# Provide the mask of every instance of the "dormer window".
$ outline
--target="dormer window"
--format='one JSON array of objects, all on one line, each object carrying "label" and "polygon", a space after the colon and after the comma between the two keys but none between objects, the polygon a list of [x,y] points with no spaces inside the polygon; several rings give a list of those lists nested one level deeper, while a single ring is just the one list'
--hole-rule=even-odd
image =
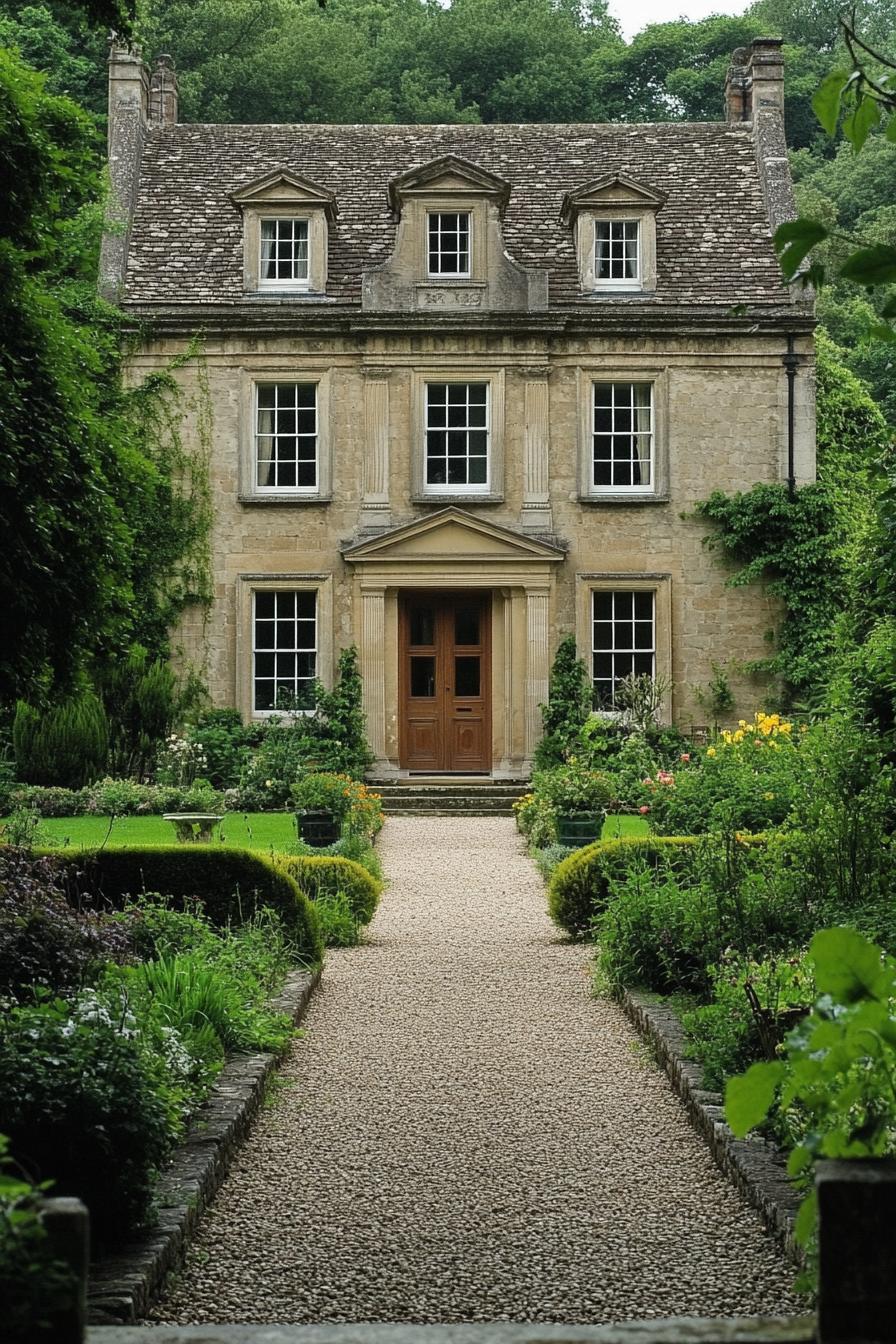
[{"label": "dormer window", "polygon": [[323,295],[326,290],[329,231],[335,226],[337,217],[335,197],[329,190],[293,173],[284,170],[270,173],[235,192],[230,198],[243,216],[244,291],[269,298]]},{"label": "dormer window", "polygon": [[657,287],[656,244],[656,217],[665,202],[665,195],[620,173],[614,173],[589,183],[566,196],[561,209],[561,222],[573,228],[578,259],[581,291],[586,294],[654,293]]},{"label": "dormer window", "polygon": [[602,287],[624,286],[628,288],[640,284],[641,275],[640,254],[640,221],[636,219],[595,219],[595,256],[594,267],[595,285]]},{"label": "dormer window", "polygon": [[260,224],[259,288],[309,288],[309,220],[305,218],[262,218]]},{"label": "dormer window", "polygon": [[428,276],[433,277],[450,277],[469,278],[471,274],[471,215],[467,212],[434,212],[428,214]]}]

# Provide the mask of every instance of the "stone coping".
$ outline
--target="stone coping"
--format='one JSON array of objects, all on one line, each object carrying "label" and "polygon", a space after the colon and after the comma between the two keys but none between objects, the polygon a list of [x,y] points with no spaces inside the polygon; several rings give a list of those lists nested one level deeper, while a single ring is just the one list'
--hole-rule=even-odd
[{"label": "stone coping", "polygon": [[[162,1174],[157,1189],[158,1220],[154,1226],[113,1253],[92,1263],[88,1287],[88,1321],[92,1326],[134,1322],[144,1315],[159,1292],[167,1274],[181,1264],[190,1235],[225,1178],[237,1149],[247,1136],[253,1120],[263,1102],[266,1085],[280,1058],[274,1053],[232,1055],[223,1068],[209,1096],[194,1119],[183,1143],[177,1149],[170,1165]],[[320,968],[310,971],[293,971],[288,975],[282,992],[272,1000],[271,1007],[290,1016],[295,1024],[301,1020],[321,975]]]},{"label": "stone coping", "polygon": [[694,1127],[706,1140],[718,1165],[760,1215],[765,1225],[794,1264],[802,1265],[803,1254],[794,1237],[794,1222],[801,1199],[787,1176],[785,1154],[775,1145],[757,1136],[741,1140],[736,1138],[725,1122],[722,1094],[704,1089],[702,1066],[687,1055],[686,1037],[679,1015],[672,1006],[654,995],[634,990],[625,990],[618,996],[621,1006],[638,1031],[649,1041],[657,1058],[683,1102]]},{"label": "stone coping", "polygon": [[365,1324],[278,1325],[212,1325],[185,1327],[154,1327],[148,1336],[144,1327],[90,1329],[86,1344],[811,1344],[817,1339],[811,1318],[803,1318],[717,1319],[678,1318],[664,1321],[640,1321],[598,1326],[553,1324],[482,1323],[435,1325],[373,1323]]}]

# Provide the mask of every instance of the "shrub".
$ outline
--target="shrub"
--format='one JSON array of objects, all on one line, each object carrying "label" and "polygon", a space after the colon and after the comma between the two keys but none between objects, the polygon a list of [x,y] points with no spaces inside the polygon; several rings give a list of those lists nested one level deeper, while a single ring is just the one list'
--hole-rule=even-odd
[{"label": "shrub", "polygon": [[33,858],[19,850],[0,851],[0,996],[31,997],[36,986],[59,993],[73,990],[88,982],[105,961],[127,962],[134,954],[134,945],[127,924],[106,915],[73,909],[66,897],[61,866],[51,858]]},{"label": "shrub", "polygon": [[804,955],[785,955],[756,962],[730,955],[721,965],[710,968],[711,1002],[685,1013],[682,1020],[688,1038],[689,1052],[703,1064],[704,1086],[720,1091],[728,1077],[744,1069],[757,1058],[775,1058],[787,1032],[810,1008],[815,996],[814,978]]},{"label": "shrub", "polygon": [[267,1010],[246,984],[247,976],[236,973],[232,961],[226,974],[216,957],[209,960],[202,952],[190,951],[143,963],[131,971],[127,981],[129,988],[136,991],[135,1003],[139,1005],[142,996],[148,995],[167,1025],[175,1030],[189,1048],[191,1039],[207,1028],[213,1032],[224,1051],[245,1050],[281,1050],[291,1035],[292,1026],[287,1016]]},{"label": "shrub", "polygon": [[5,1079],[0,1099],[0,1128],[8,1134],[15,1159],[36,1179],[54,1178],[56,1194],[78,1196],[88,1205],[93,1232],[98,1238],[115,1237],[147,1220],[156,1172],[169,1153],[175,1133],[166,1103],[160,1096],[132,1018],[126,1014],[113,1016],[90,991],[85,991],[74,1008],[59,999],[14,1008],[0,1020],[0,1075]]},{"label": "shrub", "polygon": [[284,856],[281,861],[285,869],[308,898],[316,902],[323,896],[334,897],[338,894],[344,896],[353,917],[359,925],[366,925],[373,918],[382,890],[382,884],[360,865],[349,859],[333,856]]},{"label": "shrub", "polygon": [[83,693],[53,708],[40,711],[20,700],[17,705],[13,726],[13,742],[18,776],[27,783],[78,788],[99,775],[105,766],[109,747],[109,731],[104,706],[92,692]]},{"label": "shrub", "polygon": [[538,770],[550,769],[564,761],[582,726],[590,716],[592,695],[591,686],[584,661],[578,657],[574,635],[568,635],[560,642],[551,668],[548,701],[540,707],[543,726],[543,736],[536,749],[533,763]]},{"label": "shrub", "polygon": [[62,817],[80,815],[84,806],[85,791],[56,787],[17,785],[10,790],[8,797],[9,811],[22,809],[33,810],[43,818]]},{"label": "shrub", "polygon": [[318,921],[313,907],[279,863],[257,853],[211,845],[192,844],[176,847],[125,847],[116,849],[79,851],[64,857],[72,888],[119,909],[128,898],[149,890],[173,898],[179,903],[197,901],[210,921],[218,927],[244,922],[265,905],[277,912],[301,962],[315,963],[321,960],[322,950]]},{"label": "shrub", "polygon": [[582,938],[588,934],[596,917],[605,907],[609,899],[611,882],[624,875],[630,865],[641,862],[657,868],[665,862],[679,859],[687,862],[698,842],[694,837],[656,838],[627,837],[615,840],[601,840],[574,852],[557,866],[548,887],[548,901],[550,917],[573,938]]},{"label": "shrub", "polygon": [[798,887],[777,881],[776,860],[768,861],[762,837],[724,837],[714,842],[704,838],[691,848],[690,862],[643,858],[610,883],[610,901],[595,923],[599,976],[614,989],[637,984],[661,993],[688,993],[705,1000],[712,986],[711,967],[718,964],[733,950],[744,960],[763,960],[771,953],[788,951],[809,937],[816,913],[806,905]]},{"label": "shrub", "polygon": [[159,659],[151,660],[145,648],[134,646],[125,659],[115,663],[108,661],[103,670],[101,693],[108,713],[111,732],[110,768],[119,774],[142,776],[148,771],[158,749],[169,734],[181,707],[175,677],[168,663]]},{"label": "shrub", "polygon": [[222,790],[232,788],[238,785],[252,746],[260,735],[256,726],[245,727],[237,710],[219,709],[205,712],[190,730],[190,739],[202,750],[205,760],[204,775],[215,789]]},{"label": "shrub", "polygon": [[561,862],[577,851],[573,848],[557,844],[552,844],[542,848],[534,848],[529,851],[543,878],[547,881]]}]

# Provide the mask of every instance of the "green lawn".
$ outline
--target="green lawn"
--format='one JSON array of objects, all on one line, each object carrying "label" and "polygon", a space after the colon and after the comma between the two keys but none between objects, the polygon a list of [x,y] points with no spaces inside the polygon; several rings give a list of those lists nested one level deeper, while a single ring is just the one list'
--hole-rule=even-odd
[{"label": "green lawn", "polygon": [[605,820],[602,832],[602,839],[613,839],[634,836],[647,836],[649,832],[649,825],[645,817],[623,814],[608,816]]},{"label": "green lawn", "polygon": [[[46,819],[41,824],[41,833],[52,846],[77,848],[84,847],[141,845],[176,845],[177,841],[172,824],[157,816],[115,818],[111,823],[109,818],[83,816],[79,817]],[[214,834],[219,843],[237,847],[266,850],[288,850],[296,839],[295,825],[292,813],[264,813],[248,814],[234,813],[226,816]],[[604,839],[649,834],[646,820],[637,816],[619,815],[606,818],[602,834]]]}]

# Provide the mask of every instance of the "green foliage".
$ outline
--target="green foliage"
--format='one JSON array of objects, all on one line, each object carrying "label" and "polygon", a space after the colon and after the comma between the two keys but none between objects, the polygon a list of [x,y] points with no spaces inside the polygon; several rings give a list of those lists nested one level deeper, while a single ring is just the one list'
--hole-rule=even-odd
[{"label": "green foliage", "polygon": [[205,760],[204,775],[215,789],[228,789],[238,785],[251,748],[259,733],[255,726],[245,727],[238,711],[229,709],[217,709],[205,712],[190,729],[189,738],[202,752]]},{"label": "green foliage", "polygon": [[145,774],[159,746],[169,734],[179,710],[179,699],[175,677],[169,665],[160,659],[151,660],[145,648],[134,646],[124,659],[111,661],[100,670],[101,693],[110,719],[111,733],[109,764],[113,773],[140,777]]},{"label": "green foliage", "polygon": [[320,920],[324,944],[328,947],[350,947],[359,945],[362,940],[362,926],[353,911],[350,899],[342,890],[333,892],[322,892],[316,901],[316,907]]},{"label": "green foliage", "polygon": [[29,1344],[51,1336],[54,1316],[69,1308],[78,1289],[70,1269],[54,1259],[41,1218],[41,1205],[51,1187],[51,1182],[32,1183],[10,1157],[8,1136],[0,1135],[0,1297],[4,1312],[4,1336],[9,1344]]},{"label": "green foliage", "polygon": [[78,788],[98,777],[104,769],[109,750],[109,726],[103,705],[92,692],[82,692],[57,706],[42,712],[22,701],[18,701],[13,726],[13,741],[18,776],[27,783]]},{"label": "green foliage", "polygon": [[128,898],[146,891],[156,892],[180,902],[198,901],[209,920],[218,927],[243,923],[262,907],[272,908],[279,916],[290,939],[298,962],[318,963],[322,954],[318,922],[312,905],[278,862],[253,852],[199,844],[191,844],[168,848],[148,847],[77,851],[76,855],[63,854],[72,887],[82,896],[90,896],[120,908]]},{"label": "green foliage", "polygon": [[358,651],[353,645],[341,651],[338,662],[336,683],[331,692],[318,683],[315,696],[315,714],[309,722],[313,734],[327,751],[329,768],[360,778],[374,759],[366,739],[364,715],[362,705],[363,688],[358,665]]},{"label": "green foliage", "polygon": [[296,882],[300,890],[319,908],[322,897],[334,898],[338,895],[344,898],[357,925],[366,925],[373,918],[382,892],[382,883],[359,864],[347,858],[335,856],[284,856],[282,860],[284,869]]},{"label": "green foliage", "polygon": [[0,1125],[9,1136],[13,1155],[41,1180],[52,1175],[56,1194],[80,1196],[89,1207],[93,1234],[100,1239],[115,1237],[147,1220],[156,1172],[169,1153],[173,1136],[169,1114],[159,1094],[132,1016],[124,1011],[113,1015],[92,991],[85,991],[74,1007],[59,998],[11,1009],[0,1021],[0,1072],[6,1081],[0,1099]]},{"label": "green foliage", "polygon": [[545,770],[562,763],[591,711],[591,685],[584,661],[578,657],[574,635],[562,638],[555,655],[550,674],[548,703],[540,706],[543,728],[543,736],[536,750],[534,761],[536,769]]},{"label": "green foliage", "polygon": [[[754,1064],[744,1074],[731,1079],[726,1090],[726,1118],[738,1137],[771,1118],[792,1146],[787,1170],[806,1191],[814,1164],[820,1158],[881,1158],[896,1154],[896,1096],[892,1085],[896,1070],[896,962],[851,928],[825,928],[815,935],[809,949],[819,996],[812,1011],[788,1037],[783,1059]],[[811,1244],[815,1226],[814,1194],[804,1199],[797,1226],[799,1240]]]},{"label": "green foliage", "polygon": [[600,840],[575,852],[557,866],[551,879],[548,890],[549,913],[554,922],[573,938],[584,938],[591,931],[596,917],[606,906],[611,894],[611,884],[634,864],[648,864],[653,869],[669,863],[687,862],[689,852],[699,843],[694,837],[650,838],[627,837],[616,840]]}]

